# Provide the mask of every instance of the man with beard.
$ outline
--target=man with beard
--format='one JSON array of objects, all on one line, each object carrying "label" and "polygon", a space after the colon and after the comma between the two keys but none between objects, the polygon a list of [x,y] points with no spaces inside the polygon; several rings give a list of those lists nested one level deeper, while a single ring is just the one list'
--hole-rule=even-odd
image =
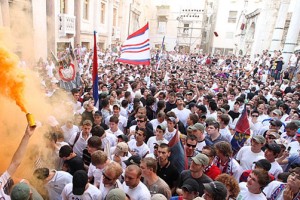
[{"label": "man with beard", "polygon": [[158,160],[157,171],[157,175],[165,181],[169,186],[173,194],[174,194],[176,188],[176,184],[179,176],[179,174],[176,168],[175,167],[168,159],[170,156],[171,155],[170,148],[167,143],[163,143],[158,146]]}]

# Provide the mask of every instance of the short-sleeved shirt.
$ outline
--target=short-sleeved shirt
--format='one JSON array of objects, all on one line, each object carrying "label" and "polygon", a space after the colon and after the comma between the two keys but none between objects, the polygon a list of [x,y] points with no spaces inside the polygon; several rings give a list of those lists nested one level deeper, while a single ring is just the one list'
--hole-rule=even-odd
[{"label": "short-sleeved shirt", "polygon": [[63,190],[61,195],[63,200],[97,200],[101,199],[101,192],[98,188],[91,184],[90,183],[87,189],[86,189],[82,195],[74,195],[72,191],[73,183],[68,183]]},{"label": "short-sleeved shirt", "polygon": [[5,200],[9,200],[11,199],[6,193],[5,195],[4,188],[5,184],[7,183],[10,178],[10,176],[8,172],[6,170],[0,177],[0,198],[4,198]]},{"label": "short-sleeved shirt", "polygon": [[176,168],[170,163],[172,162],[168,162],[168,164],[162,167],[158,164],[157,167],[157,175],[161,178],[168,184],[171,189],[175,187],[176,185],[176,183],[179,177],[179,174]]}]

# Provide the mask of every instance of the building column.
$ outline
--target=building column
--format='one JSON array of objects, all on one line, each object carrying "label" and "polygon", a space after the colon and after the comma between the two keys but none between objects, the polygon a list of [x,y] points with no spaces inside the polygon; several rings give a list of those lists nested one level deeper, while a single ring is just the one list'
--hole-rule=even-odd
[{"label": "building column", "polygon": [[32,15],[35,16],[39,16],[37,17],[33,17],[33,28],[34,32],[33,32],[34,52],[34,57],[37,61],[40,58],[47,59],[47,25],[46,6],[46,2],[44,1],[36,0],[32,0]]},{"label": "building column", "polygon": [[0,0],[1,8],[2,19],[2,23],[4,27],[8,27],[9,29],[10,25],[10,19],[9,8],[9,4],[8,0]]},{"label": "building column", "polygon": [[81,18],[82,4],[82,0],[74,0],[75,4],[74,2],[74,14],[76,18],[75,27],[75,33],[74,42],[74,46],[75,48],[77,44],[80,44],[81,46]]},{"label": "building column", "polygon": [[277,13],[276,8],[276,2],[275,2],[271,0],[266,0],[263,2],[263,6],[258,17],[257,21],[255,25],[255,31],[251,52],[251,58],[254,58],[255,53],[256,54],[261,54],[263,50],[269,49],[270,45],[271,42],[269,38],[271,38],[275,22],[275,20],[273,16]]},{"label": "building column", "polygon": [[108,14],[107,29],[108,27],[107,31],[108,29],[107,34],[108,34],[107,41],[107,48],[110,48],[111,49],[112,40],[112,36],[113,20],[113,0],[109,0],[108,3]]},{"label": "building column", "polygon": [[296,1],[295,5],[288,30],[286,39],[284,44],[283,53],[284,69],[286,69],[291,55],[293,54],[294,48],[295,48],[297,44],[297,40],[300,32],[300,11],[299,13],[300,7],[300,0]]},{"label": "building column", "polygon": [[276,49],[277,51],[282,49],[281,45],[282,35],[283,37],[284,28],[287,17],[290,0],[282,0],[280,6],[276,22],[275,27],[272,38],[270,49],[270,53],[273,53]]}]

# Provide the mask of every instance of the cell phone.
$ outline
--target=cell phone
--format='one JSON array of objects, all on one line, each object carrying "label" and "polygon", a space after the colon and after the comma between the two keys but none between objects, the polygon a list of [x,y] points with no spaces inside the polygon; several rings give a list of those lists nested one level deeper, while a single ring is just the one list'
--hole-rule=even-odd
[{"label": "cell phone", "polygon": [[287,149],[288,153],[291,149],[291,146],[290,145]]}]

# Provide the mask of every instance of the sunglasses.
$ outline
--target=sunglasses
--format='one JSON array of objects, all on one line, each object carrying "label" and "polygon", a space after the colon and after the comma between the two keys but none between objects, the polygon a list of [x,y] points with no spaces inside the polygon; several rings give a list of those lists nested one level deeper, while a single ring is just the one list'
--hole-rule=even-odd
[{"label": "sunglasses", "polygon": [[188,147],[196,148],[197,145],[187,144],[189,143],[186,144],[187,146]]},{"label": "sunglasses", "polygon": [[146,121],[142,120],[137,120],[137,122],[138,122],[142,123]]},{"label": "sunglasses", "polygon": [[103,178],[107,179],[107,180],[111,181],[114,180],[110,178],[103,172],[102,172]]},{"label": "sunglasses", "polygon": [[252,115],[252,117],[258,117],[258,115]]}]

